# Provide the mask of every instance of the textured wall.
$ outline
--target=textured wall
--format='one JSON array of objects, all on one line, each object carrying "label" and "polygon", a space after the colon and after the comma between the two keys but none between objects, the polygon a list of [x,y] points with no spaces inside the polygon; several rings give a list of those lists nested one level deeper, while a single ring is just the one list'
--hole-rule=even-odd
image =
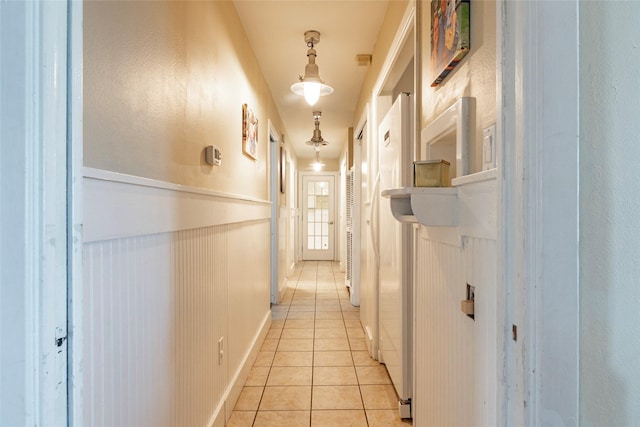
[{"label": "textured wall", "polygon": [[389,2],[383,23],[377,38],[372,56],[372,62],[362,87],[360,94],[360,98],[357,103],[353,120],[354,124],[357,124],[364,112],[368,102],[370,102],[375,83],[379,76],[381,69],[405,12],[408,4],[408,0],[395,0]]},{"label": "textured wall", "polygon": [[[86,166],[171,182],[267,199],[268,143],[268,118],[279,129],[283,129],[269,91],[231,1],[204,2],[140,1],[115,2],[109,1],[91,1],[85,3],[84,24],[84,153]],[[259,119],[258,161],[254,161],[241,153],[242,103],[249,103]],[[224,161],[221,167],[211,167],[204,162],[204,147],[211,144],[220,146]]]},{"label": "textured wall", "polygon": [[430,53],[431,9],[430,2],[423,2],[422,13],[423,28],[422,37],[422,51],[423,59],[422,70],[423,88],[421,130],[441,113],[462,96],[476,97],[476,121],[475,144],[470,153],[470,173],[482,171],[481,155],[482,143],[482,129],[496,122],[496,2],[490,1],[471,1],[470,15],[471,19],[470,23],[471,31],[470,36],[471,50],[456,68],[435,88],[430,87],[432,80],[430,65],[431,51]]},{"label": "textured wall", "polygon": [[580,2],[580,177],[580,424],[587,426],[615,425],[619,426],[636,424],[640,418],[640,313],[638,306],[640,291],[637,280],[640,275],[640,241],[638,237],[640,230],[640,197],[637,190],[638,176],[634,163],[640,156],[640,148],[638,144],[640,105],[640,88],[637,71],[640,66],[640,10],[636,2]]}]

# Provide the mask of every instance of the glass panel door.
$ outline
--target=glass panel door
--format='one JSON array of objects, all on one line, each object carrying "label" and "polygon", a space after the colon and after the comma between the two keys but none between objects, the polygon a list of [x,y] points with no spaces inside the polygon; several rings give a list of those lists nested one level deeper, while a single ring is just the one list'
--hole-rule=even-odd
[{"label": "glass panel door", "polygon": [[303,190],[303,260],[334,260],[334,255],[334,183],[334,175],[303,175]]}]

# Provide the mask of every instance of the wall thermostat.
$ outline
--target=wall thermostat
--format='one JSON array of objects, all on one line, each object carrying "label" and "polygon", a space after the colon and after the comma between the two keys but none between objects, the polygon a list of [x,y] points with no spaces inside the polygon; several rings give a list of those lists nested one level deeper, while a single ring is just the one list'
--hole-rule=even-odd
[{"label": "wall thermostat", "polygon": [[210,145],[212,146],[207,146],[205,150],[205,158],[207,163],[211,165],[218,166],[222,165],[221,164],[221,153],[218,147],[216,146]]}]

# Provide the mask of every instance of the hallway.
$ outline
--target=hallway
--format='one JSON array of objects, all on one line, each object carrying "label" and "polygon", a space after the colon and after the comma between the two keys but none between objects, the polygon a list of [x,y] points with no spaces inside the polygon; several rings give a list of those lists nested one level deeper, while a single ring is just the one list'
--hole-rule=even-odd
[{"label": "hallway", "polygon": [[280,304],[272,307],[272,326],[242,391],[228,425],[232,427],[258,426],[367,427],[381,426],[387,427],[412,425],[410,421],[401,421],[398,417],[396,394],[385,368],[369,357],[359,317],[359,308],[352,306],[344,282],[344,274],[339,271],[338,262],[307,261],[299,264],[289,282],[289,286]]}]

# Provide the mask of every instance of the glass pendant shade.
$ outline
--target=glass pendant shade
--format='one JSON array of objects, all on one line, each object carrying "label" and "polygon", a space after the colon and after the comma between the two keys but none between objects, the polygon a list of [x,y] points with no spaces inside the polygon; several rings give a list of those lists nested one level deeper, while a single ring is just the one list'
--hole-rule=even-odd
[{"label": "glass pendant shade", "polygon": [[321,171],[323,169],[324,165],[320,160],[319,155],[319,151],[316,151],[316,156],[315,160],[311,165],[314,171],[317,172]]},{"label": "glass pendant shade", "polygon": [[319,42],[319,33],[314,31],[309,31],[304,35],[309,47],[307,53],[308,63],[305,67],[305,74],[299,78],[299,82],[294,83],[291,87],[292,92],[299,95],[304,96],[308,104],[312,106],[317,102],[320,96],[324,96],[333,93],[333,88],[323,82],[319,75],[319,70],[318,66],[315,62],[316,56],[316,52],[312,45]]},{"label": "glass pendant shade", "polygon": [[320,94],[321,84],[319,83],[305,82],[303,90],[305,99],[310,106],[313,106],[319,100]]}]

